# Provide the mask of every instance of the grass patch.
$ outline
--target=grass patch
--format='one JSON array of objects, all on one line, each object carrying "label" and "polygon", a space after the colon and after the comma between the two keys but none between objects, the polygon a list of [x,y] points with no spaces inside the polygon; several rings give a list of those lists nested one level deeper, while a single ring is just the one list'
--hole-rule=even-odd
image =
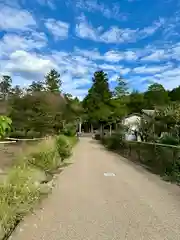
[{"label": "grass patch", "polygon": [[4,239],[8,236],[11,231],[24,216],[31,211],[38,202],[49,192],[50,188],[46,183],[52,179],[52,174],[57,173],[57,169],[64,164],[63,161],[71,155],[72,151],[72,147],[76,143],[75,138],[71,137],[66,137],[61,135],[54,139],[50,138],[27,148],[25,153],[21,153],[20,158],[16,163],[9,171],[7,176],[4,181],[0,185],[0,239]]}]

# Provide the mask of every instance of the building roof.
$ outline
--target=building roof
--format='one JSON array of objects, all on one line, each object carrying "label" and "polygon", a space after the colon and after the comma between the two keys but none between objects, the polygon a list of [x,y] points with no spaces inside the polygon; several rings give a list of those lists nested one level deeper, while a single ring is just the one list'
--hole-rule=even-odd
[{"label": "building roof", "polygon": [[142,113],[143,113],[149,116],[153,116],[155,112],[155,110],[142,109]]}]

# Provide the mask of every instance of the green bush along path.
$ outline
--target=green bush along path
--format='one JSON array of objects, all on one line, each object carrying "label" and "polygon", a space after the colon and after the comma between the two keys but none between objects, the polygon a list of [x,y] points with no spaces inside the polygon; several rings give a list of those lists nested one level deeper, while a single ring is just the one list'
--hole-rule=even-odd
[{"label": "green bush along path", "polygon": [[[144,239],[147,240],[180,240],[180,191],[178,186],[163,181],[156,175],[154,175],[124,158],[106,150],[103,146],[92,140],[84,137],[75,148],[72,160],[75,162],[59,175],[57,181],[56,185],[49,197],[43,201],[41,208],[31,215],[25,217],[24,221],[21,223],[10,239],[17,240],[92,240],[138,240]],[[116,176],[103,176],[106,172],[114,173]]]}]

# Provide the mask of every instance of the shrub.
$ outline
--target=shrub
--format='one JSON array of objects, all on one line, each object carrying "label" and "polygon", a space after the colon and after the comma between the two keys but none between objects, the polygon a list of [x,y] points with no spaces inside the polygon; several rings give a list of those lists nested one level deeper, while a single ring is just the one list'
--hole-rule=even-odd
[{"label": "shrub", "polygon": [[101,136],[100,133],[95,133],[94,138],[97,140],[101,140]]},{"label": "shrub", "polygon": [[108,149],[112,150],[116,150],[121,147],[122,147],[122,146],[124,143],[124,134],[119,132],[118,133],[114,133],[110,136],[105,136],[102,141],[103,141],[103,142],[106,146]]},{"label": "shrub", "polygon": [[39,138],[41,137],[41,133],[40,132],[36,132],[32,130],[28,131],[28,132],[17,130],[14,131],[9,134],[9,137],[14,138],[22,139],[26,139],[26,138],[28,139]]},{"label": "shrub", "polygon": [[77,136],[72,136],[74,137],[69,137],[68,139],[71,146],[71,147],[75,146],[79,139]]},{"label": "shrub", "polygon": [[21,220],[23,216],[31,210],[34,205],[40,198],[40,191],[39,187],[35,183],[32,174],[31,168],[26,165],[20,165],[22,166],[17,166],[10,170],[9,174],[6,181],[0,185],[0,204],[1,202],[0,209],[0,236],[6,235],[16,224],[17,221]]},{"label": "shrub", "polygon": [[76,134],[76,127],[72,124],[66,124],[66,125],[62,131],[62,135],[63,134],[66,136],[75,136]]},{"label": "shrub", "polygon": [[123,135],[119,134],[113,134],[112,136],[103,138],[102,141],[103,143],[108,149],[113,150],[118,150],[119,153],[135,162],[140,162],[144,165],[145,165],[154,172],[163,176],[167,176],[168,178],[169,179],[178,182],[180,182],[180,147],[176,146],[161,144],[144,142],[128,141],[124,141],[124,139]]},{"label": "shrub", "polygon": [[164,136],[160,138],[159,142],[163,144],[172,145],[178,145],[179,144],[179,140],[177,138],[170,134],[165,134]]},{"label": "shrub", "polygon": [[40,132],[36,132],[36,131],[31,130],[29,131],[28,131],[26,135],[27,139],[30,139],[33,138],[31,139],[36,138],[40,138],[41,137],[41,133]]},{"label": "shrub", "polygon": [[25,139],[26,137],[26,132],[25,131],[16,130],[12,131],[9,135],[9,137],[14,138]]},{"label": "shrub", "polygon": [[64,161],[64,159],[68,158],[71,154],[71,152],[72,148],[70,143],[67,137],[63,135],[59,135],[56,140],[57,150],[60,156],[62,161]]},{"label": "shrub", "polygon": [[28,162],[38,167],[47,172],[48,171],[52,171],[58,168],[60,164],[60,158],[58,154],[57,149],[55,145],[55,141],[52,139],[48,139],[50,140],[45,140],[42,142],[38,144],[38,148],[37,146],[34,152],[33,150],[28,157],[27,155]]},{"label": "shrub", "polygon": [[4,182],[0,184],[0,239],[6,239],[9,233],[24,216],[26,214],[33,209],[34,205],[41,199],[43,195],[48,193],[50,188],[48,185],[42,184],[46,179],[47,182],[47,175],[51,175],[44,172],[50,171],[52,176],[53,171],[61,165],[60,160],[70,156],[71,152],[71,145],[77,141],[75,137],[68,138],[62,135],[59,135],[56,140],[50,138],[41,142],[38,145],[27,148],[26,151],[25,156],[21,156],[21,158],[16,164],[9,172],[7,178]]}]

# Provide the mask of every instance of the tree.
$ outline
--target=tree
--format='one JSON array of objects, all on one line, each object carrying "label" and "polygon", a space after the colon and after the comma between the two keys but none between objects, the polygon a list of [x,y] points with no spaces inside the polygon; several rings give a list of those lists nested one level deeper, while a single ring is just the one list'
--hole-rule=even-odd
[{"label": "tree", "polygon": [[26,94],[22,97],[16,97],[12,98],[11,107],[9,115],[11,118],[13,123],[12,126],[14,131],[24,131],[26,135],[29,131],[33,131],[41,135],[57,133],[62,128],[63,114],[66,104],[63,98],[58,94],[53,93],[43,91],[45,92],[38,92],[31,94]]},{"label": "tree", "polygon": [[144,96],[146,103],[149,108],[154,108],[156,106],[161,106],[167,104],[169,101],[168,93],[161,84],[155,83],[151,85],[150,85],[147,91],[147,92],[144,93]]},{"label": "tree", "polygon": [[45,84],[46,90],[54,93],[60,92],[60,88],[62,83],[60,79],[60,74],[54,69],[52,69],[45,77]]},{"label": "tree", "polygon": [[111,108],[110,103],[112,96],[112,95],[109,89],[108,79],[107,74],[102,71],[98,71],[94,73],[94,76],[92,80],[93,83],[91,88],[89,89],[88,94],[83,101],[83,106],[85,110],[89,120],[92,124],[100,125],[108,122],[108,119],[111,114]]},{"label": "tree", "polygon": [[120,76],[121,77],[117,78],[117,86],[115,88],[114,95],[117,97],[123,97],[127,95],[128,93],[128,89],[127,82]]},{"label": "tree", "polygon": [[176,87],[178,88],[175,88],[171,91],[169,91],[169,97],[171,101],[180,101],[180,86]]},{"label": "tree", "polygon": [[19,85],[17,85],[11,89],[11,96],[20,96],[18,97],[22,96],[23,92],[23,91]]},{"label": "tree", "polygon": [[127,104],[128,112],[131,113],[140,113],[141,111],[145,106],[144,98],[144,94],[142,93],[137,92],[139,91],[133,91],[129,96],[129,98]]},{"label": "tree", "polygon": [[4,138],[5,136],[11,129],[12,120],[8,117],[6,116],[0,116],[0,138]]},{"label": "tree", "polygon": [[33,81],[32,83],[27,90],[29,93],[38,92],[45,90],[44,89],[43,82],[39,81]]},{"label": "tree", "polygon": [[1,95],[4,100],[7,100],[9,94],[11,90],[12,80],[10,76],[6,75],[4,75],[3,77],[2,75],[2,79],[0,83],[0,91]]}]

